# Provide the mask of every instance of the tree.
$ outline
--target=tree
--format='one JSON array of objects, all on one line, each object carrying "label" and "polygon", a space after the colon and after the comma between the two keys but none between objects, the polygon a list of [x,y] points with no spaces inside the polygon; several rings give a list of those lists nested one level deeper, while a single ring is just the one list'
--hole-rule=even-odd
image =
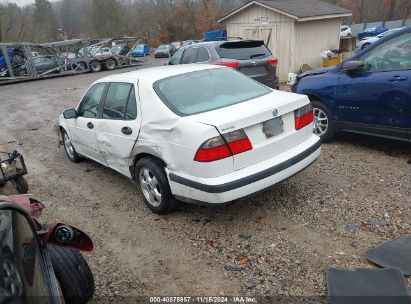
[{"label": "tree", "polygon": [[72,37],[78,34],[82,31],[81,25],[81,21],[80,17],[81,11],[77,0],[63,0],[61,4],[60,11],[60,22],[63,30],[66,36]]},{"label": "tree", "polygon": [[53,9],[50,2],[47,0],[35,0],[33,16],[34,26],[35,24],[35,34],[36,32],[35,38],[36,42],[44,42],[56,39],[57,35],[58,26],[56,17]]}]

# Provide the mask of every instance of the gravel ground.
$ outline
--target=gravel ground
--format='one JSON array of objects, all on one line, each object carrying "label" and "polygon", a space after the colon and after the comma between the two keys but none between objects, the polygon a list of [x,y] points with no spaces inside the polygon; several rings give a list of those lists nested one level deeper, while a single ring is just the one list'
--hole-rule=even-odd
[{"label": "gravel ground", "polygon": [[[89,84],[108,73],[103,72],[10,85],[0,87],[2,110],[0,114],[0,151],[18,149],[24,153],[28,164],[30,193],[47,204],[43,219],[50,221],[59,219],[77,226],[91,234],[95,244],[95,252],[86,255],[96,279],[96,296],[94,302],[132,296],[189,295],[247,295],[317,297],[326,295],[325,271],[327,267],[355,268],[362,267],[375,268],[363,256],[367,249],[402,235],[411,235],[411,165],[407,163],[411,158],[410,145],[368,137],[343,134],[330,144],[325,144],[320,159],[304,172],[277,185],[268,192],[221,207],[204,207],[182,204],[177,212],[166,216],[153,215],[144,205],[134,184],[114,171],[90,161],[74,164],[69,161],[62,148],[58,147],[53,127],[58,116],[63,110],[75,106]],[[164,64],[161,60],[148,59],[141,67]],[[10,194],[14,190],[8,186],[0,191]],[[136,69],[127,68],[114,73]],[[411,278],[407,283],[411,289]]]}]

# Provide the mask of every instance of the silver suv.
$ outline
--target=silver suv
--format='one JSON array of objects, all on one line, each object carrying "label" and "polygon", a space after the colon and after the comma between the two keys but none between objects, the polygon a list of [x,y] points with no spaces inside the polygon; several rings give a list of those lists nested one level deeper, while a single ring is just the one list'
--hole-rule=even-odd
[{"label": "silver suv", "polygon": [[197,63],[206,63],[227,66],[233,68],[263,84],[271,88],[278,89],[278,79],[276,75],[276,70],[278,61],[273,56],[269,49],[265,45],[263,41],[247,40],[238,40],[234,41],[222,41],[204,42],[191,45],[182,48],[170,59],[169,64],[170,65]]}]

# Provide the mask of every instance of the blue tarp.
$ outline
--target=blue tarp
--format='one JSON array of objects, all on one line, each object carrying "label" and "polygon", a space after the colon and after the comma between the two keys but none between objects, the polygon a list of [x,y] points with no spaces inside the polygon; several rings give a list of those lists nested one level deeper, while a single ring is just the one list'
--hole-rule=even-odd
[{"label": "blue tarp", "polygon": [[214,31],[206,32],[204,35],[204,41],[222,41],[227,40],[227,31],[225,30],[218,30]]}]

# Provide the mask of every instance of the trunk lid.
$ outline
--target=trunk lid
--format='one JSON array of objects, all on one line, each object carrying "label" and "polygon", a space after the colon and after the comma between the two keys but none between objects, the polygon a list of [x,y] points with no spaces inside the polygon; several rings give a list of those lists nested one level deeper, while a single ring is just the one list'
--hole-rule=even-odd
[{"label": "trunk lid", "polygon": [[[216,110],[190,116],[186,117],[194,121],[214,126],[218,130],[220,134],[225,134],[239,129],[243,129],[252,143],[253,149],[249,151],[239,154],[233,156],[234,166],[234,170],[238,170],[254,164],[258,163],[282,153],[309,138],[312,134],[312,124],[298,131],[295,130],[295,123],[294,110],[295,110],[309,103],[308,97],[301,95],[286,92],[274,91],[273,93],[244,102]],[[269,138],[266,134],[273,135]]]}]

